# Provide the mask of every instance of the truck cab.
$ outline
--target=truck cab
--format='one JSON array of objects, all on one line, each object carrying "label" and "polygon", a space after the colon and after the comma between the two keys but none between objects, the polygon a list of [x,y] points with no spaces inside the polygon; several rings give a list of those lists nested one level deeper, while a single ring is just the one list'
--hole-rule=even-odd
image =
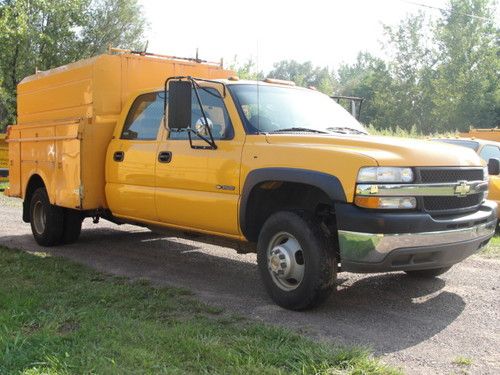
[{"label": "truck cab", "polygon": [[[485,199],[488,186],[488,173],[484,163],[473,151],[456,152],[456,147],[420,140],[369,136],[362,125],[331,98],[314,90],[297,87],[288,82],[273,80],[260,82],[239,80],[230,72],[218,71],[200,76],[172,74],[162,77],[162,85],[132,92],[123,101],[115,116],[92,115],[76,125],[53,124],[53,134],[40,139],[30,124],[13,126],[9,134],[11,165],[22,166],[22,158],[51,158],[47,153],[54,152],[53,164],[35,163],[31,170],[14,170],[15,182],[8,194],[24,197],[24,220],[31,223],[34,236],[41,245],[50,246],[76,241],[84,217],[101,217],[114,222],[203,233],[245,244],[246,248],[256,252],[259,268],[265,288],[276,304],[296,311],[312,307],[325,300],[334,288],[337,272],[378,272],[401,271],[417,277],[435,277],[485,246],[496,229],[496,204]],[[58,196],[53,181],[68,187],[67,192]],[[79,159],[77,164],[69,156],[77,154]]]}]

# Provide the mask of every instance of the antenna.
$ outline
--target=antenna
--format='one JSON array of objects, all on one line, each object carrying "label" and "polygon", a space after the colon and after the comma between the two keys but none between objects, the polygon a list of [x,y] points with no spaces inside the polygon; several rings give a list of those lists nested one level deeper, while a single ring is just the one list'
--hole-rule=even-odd
[{"label": "antenna", "polygon": [[[256,77],[257,89],[257,129],[259,133],[260,131],[260,101],[259,84],[258,77]],[[258,73],[259,71],[259,41],[257,38],[256,45],[256,67]]]},{"label": "antenna", "polygon": [[146,55],[149,42],[149,40],[147,40],[145,44],[144,48],[141,54],[141,55],[145,56],[143,55]]}]

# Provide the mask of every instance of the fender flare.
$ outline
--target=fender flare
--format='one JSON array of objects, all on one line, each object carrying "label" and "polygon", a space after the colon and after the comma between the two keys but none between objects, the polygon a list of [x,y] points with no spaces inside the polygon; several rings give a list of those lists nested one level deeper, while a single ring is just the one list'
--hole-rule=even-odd
[{"label": "fender flare", "polygon": [[30,185],[33,179],[39,179],[44,187],[48,188],[47,187],[45,180],[40,173],[36,172],[33,172],[27,180],[27,182],[23,188],[22,192],[23,196],[23,213],[22,217],[24,222],[29,223],[30,221],[30,212],[29,214],[30,206],[30,200],[28,200],[28,192],[29,194],[28,188]]},{"label": "fender flare", "polygon": [[241,231],[246,238],[249,238],[248,227],[246,220],[248,200],[254,187],[264,182],[271,181],[277,181],[299,183],[313,186],[318,188],[326,194],[332,202],[346,202],[346,198],[344,190],[340,181],[336,176],[321,172],[295,168],[263,168],[252,170],[247,176],[242,191],[241,195],[239,213],[239,221]]}]

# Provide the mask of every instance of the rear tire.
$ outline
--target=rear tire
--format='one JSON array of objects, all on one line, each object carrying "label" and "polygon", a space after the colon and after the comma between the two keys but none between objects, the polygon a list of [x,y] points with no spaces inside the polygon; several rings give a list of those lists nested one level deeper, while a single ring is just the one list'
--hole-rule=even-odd
[{"label": "rear tire", "polygon": [[275,303],[284,308],[294,310],[303,310],[319,305],[330,295],[335,285],[337,265],[332,241],[325,235],[320,226],[320,222],[310,214],[301,212],[280,211],[270,216],[264,224],[259,236],[257,248],[257,259],[259,268],[266,290]]},{"label": "rear tire", "polygon": [[81,232],[82,223],[83,219],[79,211],[68,209],[64,209],[64,220],[62,240],[61,243],[64,244],[69,244],[73,243],[77,241]]},{"label": "rear tire", "polygon": [[33,235],[37,243],[42,246],[51,246],[60,245],[63,233],[64,217],[64,212],[62,208],[52,205],[49,200],[46,189],[42,187],[37,189],[33,194],[30,203],[30,222]]},{"label": "rear tire", "polygon": [[408,274],[406,275],[417,278],[433,278],[445,273],[451,269],[451,266],[447,267],[443,267],[434,269],[418,270],[404,271]]}]

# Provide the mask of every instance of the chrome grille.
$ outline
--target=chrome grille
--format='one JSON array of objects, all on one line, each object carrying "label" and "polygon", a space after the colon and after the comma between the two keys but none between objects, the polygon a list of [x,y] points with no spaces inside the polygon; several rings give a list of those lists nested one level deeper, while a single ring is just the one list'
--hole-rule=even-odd
[{"label": "chrome grille", "polygon": [[483,180],[483,169],[455,169],[436,168],[428,169],[419,169],[420,179],[422,183],[440,183],[464,181],[474,181]]},{"label": "chrome grille", "polygon": [[452,210],[465,209],[478,206],[482,202],[483,198],[483,194],[475,194],[464,197],[424,197],[423,200],[424,209],[427,211],[439,211]]},{"label": "chrome grille", "polygon": [[[473,194],[463,197],[442,197],[430,196],[421,198],[421,205],[424,210],[432,214],[452,214],[456,212],[472,210],[476,209],[483,202],[483,193],[479,194]],[[484,172],[482,168],[421,168],[417,172],[420,183],[446,183],[462,181],[479,181],[484,179]]]}]

